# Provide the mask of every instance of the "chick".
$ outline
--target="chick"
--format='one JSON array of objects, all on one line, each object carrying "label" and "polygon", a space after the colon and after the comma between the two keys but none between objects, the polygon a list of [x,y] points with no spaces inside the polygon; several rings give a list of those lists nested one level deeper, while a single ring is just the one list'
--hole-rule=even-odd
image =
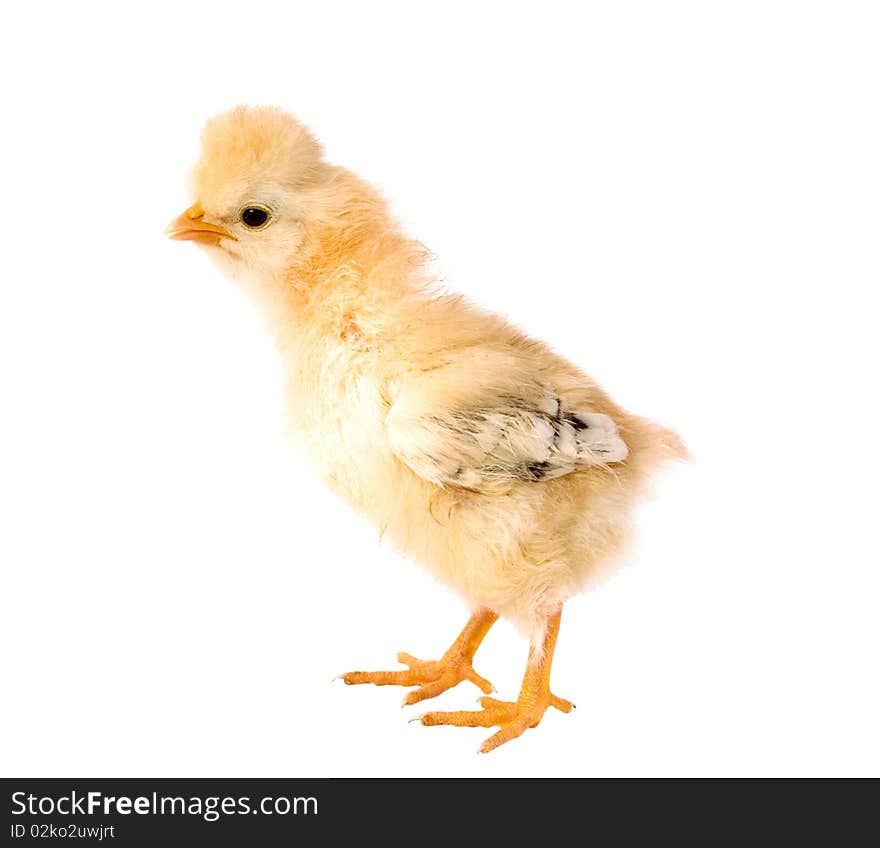
[{"label": "chick", "polygon": [[479,711],[424,713],[421,723],[499,728],[480,748],[485,753],[537,726],[549,705],[567,713],[573,705],[550,691],[550,671],[563,605],[611,559],[626,539],[632,506],[649,475],[664,459],[686,455],[675,433],[620,408],[588,375],[502,319],[440,289],[429,273],[426,249],[401,231],[377,192],[350,172],[324,161],[320,144],[300,122],[276,108],[239,107],[210,120],[203,131],[201,155],[192,173],[192,205],[168,226],[170,238],[197,242],[253,295],[276,341],[284,364],[291,428],[323,480],[354,508],[367,516],[386,538],[458,593],[471,609],[470,619],[446,653],[434,662],[399,653],[406,670],[346,673],[345,683],[416,686],[404,699],[407,705],[431,698],[467,679],[489,694],[493,687],[473,669],[473,656],[493,623],[502,615],[529,635],[530,650],[519,698],[510,702],[483,697]]}]

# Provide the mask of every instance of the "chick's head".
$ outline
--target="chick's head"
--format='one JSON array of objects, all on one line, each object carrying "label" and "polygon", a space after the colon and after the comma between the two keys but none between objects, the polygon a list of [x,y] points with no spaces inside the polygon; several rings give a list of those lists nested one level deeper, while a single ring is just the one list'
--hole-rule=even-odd
[{"label": "chick's head", "polygon": [[190,185],[194,203],[170,224],[166,232],[173,239],[195,241],[235,272],[243,268],[260,276],[281,274],[301,247],[322,184],[327,178],[327,166],[323,163],[321,146],[305,127],[285,112],[271,107],[237,107],[210,120],[204,128],[201,139],[201,154],[192,171]]}]

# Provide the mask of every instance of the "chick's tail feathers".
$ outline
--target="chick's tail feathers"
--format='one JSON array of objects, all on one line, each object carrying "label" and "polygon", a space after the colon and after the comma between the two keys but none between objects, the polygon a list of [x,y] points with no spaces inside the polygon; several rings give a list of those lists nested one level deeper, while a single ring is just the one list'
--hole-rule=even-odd
[{"label": "chick's tail feathers", "polygon": [[691,452],[678,433],[671,429],[657,425],[655,425],[655,433],[658,439],[658,446],[664,457],[662,458],[683,461],[689,461],[693,459]]},{"label": "chick's tail feathers", "polygon": [[630,449],[630,459],[631,467],[640,472],[649,472],[671,460],[688,461],[692,460],[692,455],[679,434],[670,428],[641,417],[629,416],[628,420],[621,426],[621,433]]}]

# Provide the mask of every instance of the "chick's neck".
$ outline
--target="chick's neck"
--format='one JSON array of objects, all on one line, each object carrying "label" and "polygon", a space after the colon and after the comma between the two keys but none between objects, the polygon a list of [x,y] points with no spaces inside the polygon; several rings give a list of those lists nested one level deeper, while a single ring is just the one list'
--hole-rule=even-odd
[{"label": "chick's neck", "polygon": [[352,343],[373,345],[398,324],[407,320],[406,314],[413,309],[426,278],[425,269],[429,256],[424,246],[404,235],[397,224],[388,214],[382,201],[372,190],[354,180],[346,191],[335,197],[336,205],[322,209],[322,215],[306,227],[303,242],[282,278],[275,282],[271,308],[270,324],[278,342],[284,348],[304,333],[313,335],[322,333]]}]

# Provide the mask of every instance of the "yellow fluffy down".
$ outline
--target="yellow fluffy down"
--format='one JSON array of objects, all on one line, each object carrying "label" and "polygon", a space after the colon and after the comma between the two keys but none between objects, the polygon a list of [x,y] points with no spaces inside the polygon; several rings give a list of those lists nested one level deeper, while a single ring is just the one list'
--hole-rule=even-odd
[{"label": "yellow fluffy down", "polygon": [[[239,107],[210,121],[204,131],[202,156],[193,172],[192,191],[208,222],[227,228],[232,237],[205,248],[253,295],[276,339],[284,363],[291,430],[331,489],[374,522],[384,537],[461,595],[472,608],[487,606],[535,637],[549,615],[607,565],[626,540],[632,505],[651,471],[664,459],[686,455],[675,433],[622,409],[582,371],[504,320],[438,288],[430,277],[425,248],[403,234],[375,190],[344,169],[325,163],[315,138],[292,117],[276,109]],[[254,201],[272,210],[270,226],[251,233],[240,220],[241,208]]]}]

